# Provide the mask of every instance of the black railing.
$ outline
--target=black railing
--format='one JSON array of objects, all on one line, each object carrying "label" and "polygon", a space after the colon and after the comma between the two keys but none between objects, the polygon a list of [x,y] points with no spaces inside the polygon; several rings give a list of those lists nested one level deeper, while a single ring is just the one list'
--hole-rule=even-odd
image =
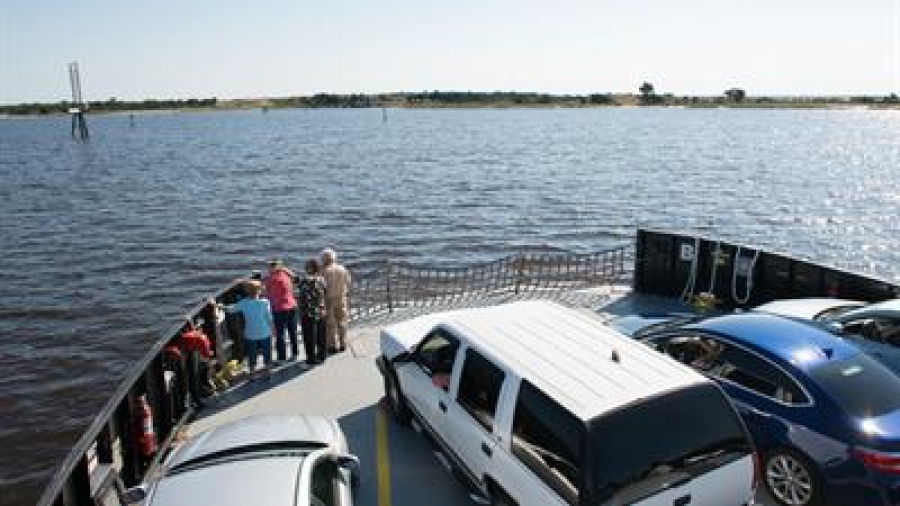
[{"label": "black railing", "polygon": [[634,282],[635,292],[674,298],[705,292],[711,294],[720,309],[748,308],[777,299],[805,297],[831,297],[874,302],[900,297],[900,286],[889,281],[827,266],[814,262],[755,248],[704,237],[660,231],[639,230],[636,239]]},{"label": "black railing", "polygon": [[[120,488],[138,485],[147,472],[162,456],[183,425],[202,402],[201,379],[198,371],[200,359],[197,352],[177,351],[173,348],[184,331],[197,327],[211,338],[214,347],[222,334],[216,324],[212,306],[204,303],[198,305],[179,322],[173,325],[134,366],[56,471],[37,504],[41,506],[93,506],[102,502],[98,494],[103,494],[104,486]],[[150,452],[142,448],[134,430],[141,421],[142,409],[141,397],[145,398],[152,414],[152,427],[158,451]],[[233,287],[217,295],[221,298],[225,296]]]}]

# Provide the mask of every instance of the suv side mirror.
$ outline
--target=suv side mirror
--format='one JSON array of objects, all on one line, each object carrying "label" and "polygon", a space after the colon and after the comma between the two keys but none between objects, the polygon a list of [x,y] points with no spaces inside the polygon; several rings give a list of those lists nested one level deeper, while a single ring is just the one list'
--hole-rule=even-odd
[{"label": "suv side mirror", "polygon": [[127,489],[122,496],[122,500],[127,504],[136,504],[142,502],[147,496],[147,485],[141,483],[141,485]]}]

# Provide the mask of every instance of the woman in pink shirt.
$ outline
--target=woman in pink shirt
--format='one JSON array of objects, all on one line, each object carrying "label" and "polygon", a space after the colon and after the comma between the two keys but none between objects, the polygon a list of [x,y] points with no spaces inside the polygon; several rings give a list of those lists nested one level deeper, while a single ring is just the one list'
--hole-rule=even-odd
[{"label": "woman in pink shirt", "polygon": [[298,354],[297,321],[297,303],[294,295],[293,280],[296,276],[290,270],[286,268],[280,260],[274,260],[269,263],[269,274],[265,281],[266,295],[271,305],[274,324],[276,343],[276,359],[282,361],[286,359],[286,354],[284,334],[286,329],[290,339],[291,351],[293,360],[297,360]]}]

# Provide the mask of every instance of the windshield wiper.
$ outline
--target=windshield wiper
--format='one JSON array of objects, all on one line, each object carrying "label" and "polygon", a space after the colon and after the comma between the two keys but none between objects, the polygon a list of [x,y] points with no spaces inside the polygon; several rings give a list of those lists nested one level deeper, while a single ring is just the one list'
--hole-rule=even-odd
[{"label": "windshield wiper", "polygon": [[173,473],[208,462],[226,459],[232,459],[239,456],[256,454],[262,452],[268,452],[301,451],[310,452],[320,448],[325,448],[325,444],[317,442],[291,441],[282,441],[280,442],[270,442],[246,445],[227,449],[203,455],[180,463],[172,467],[168,472]]}]

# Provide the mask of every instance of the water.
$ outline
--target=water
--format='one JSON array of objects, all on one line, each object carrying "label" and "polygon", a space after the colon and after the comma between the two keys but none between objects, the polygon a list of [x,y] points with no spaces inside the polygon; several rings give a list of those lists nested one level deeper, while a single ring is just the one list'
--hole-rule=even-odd
[{"label": "water", "polygon": [[636,226],[695,231],[787,252],[887,278],[900,279],[900,221],[895,217],[900,199],[900,112],[858,111],[613,109],[595,110],[392,110],[383,124],[381,110],[301,110],[139,115],[131,128],[127,116],[88,117],[93,138],[86,144],[68,138],[69,118],[0,120],[0,280],[0,441],[0,505],[32,505],[52,471],[104,403],[129,366],[177,318],[211,292],[278,255],[293,264],[331,244],[347,262],[361,265],[387,258],[450,265],[497,258],[521,246],[591,251],[628,242]]}]

